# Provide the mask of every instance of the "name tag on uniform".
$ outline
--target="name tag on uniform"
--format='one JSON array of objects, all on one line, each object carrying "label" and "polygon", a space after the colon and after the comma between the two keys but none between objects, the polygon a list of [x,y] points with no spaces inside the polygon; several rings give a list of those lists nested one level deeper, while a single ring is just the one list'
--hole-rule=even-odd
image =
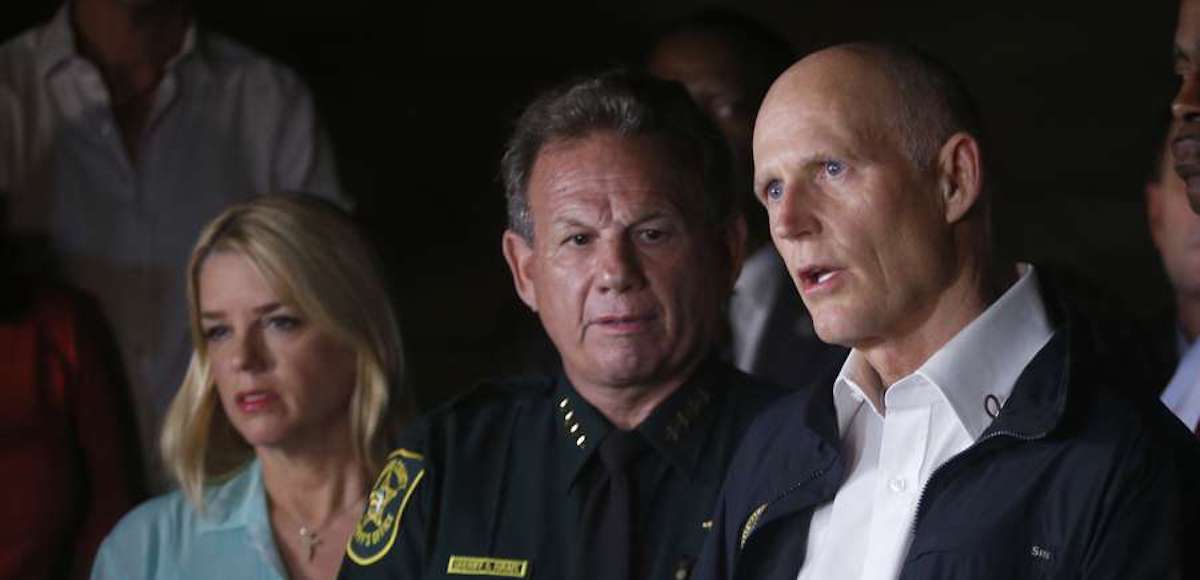
[{"label": "name tag on uniform", "polygon": [[459,556],[452,555],[449,559],[447,570],[448,575],[466,575],[517,578],[527,578],[529,566],[528,560],[508,559],[481,557]]}]

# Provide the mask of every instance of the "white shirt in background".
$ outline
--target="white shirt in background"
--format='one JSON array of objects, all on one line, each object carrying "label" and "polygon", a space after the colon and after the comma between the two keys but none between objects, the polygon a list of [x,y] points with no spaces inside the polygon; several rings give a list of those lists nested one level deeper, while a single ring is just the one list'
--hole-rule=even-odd
[{"label": "white shirt in background", "polygon": [[131,161],[111,111],[109,94],[97,67],[76,51],[68,1],[46,25],[25,32],[0,47],[0,191],[8,194],[10,233],[47,239],[69,281],[96,296],[117,337],[137,412],[144,456],[153,486],[162,487],[156,442],[160,420],[183,377],[191,351],[186,314],[185,271],[188,255],[203,225],[233,203],[264,193],[301,190],[332,198],[340,196],[332,154],[318,123],[313,101],[304,83],[292,71],[229,39],[191,27],[155,92],[154,104],[143,135],[140,162]]}]

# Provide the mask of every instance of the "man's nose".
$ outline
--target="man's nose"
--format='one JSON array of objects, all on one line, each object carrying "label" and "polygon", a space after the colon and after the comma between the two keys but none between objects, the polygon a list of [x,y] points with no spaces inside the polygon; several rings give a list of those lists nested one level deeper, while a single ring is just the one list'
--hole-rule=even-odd
[{"label": "man's nose", "polygon": [[1185,123],[1200,122],[1200,76],[1194,70],[1184,73],[1179,90],[1172,103],[1172,114],[1177,121]]},{"label": "man's nose", "polygon": [[814,234],[820,232],[820,223],[815,214],[811,198],[798,188],[789,188],[784,190],[783,197],[772,204],[768,205],[771,231],[773,236],[779,239],[792,239]]},{"label": "man's nose", "polygon": [[599,241],[598,258],[598,274],[599,290],[606,292],[624,292],[637,288],[644,280],[642,275],[640,261],[633,243],[624,237],[619,237],[608,240]]}]

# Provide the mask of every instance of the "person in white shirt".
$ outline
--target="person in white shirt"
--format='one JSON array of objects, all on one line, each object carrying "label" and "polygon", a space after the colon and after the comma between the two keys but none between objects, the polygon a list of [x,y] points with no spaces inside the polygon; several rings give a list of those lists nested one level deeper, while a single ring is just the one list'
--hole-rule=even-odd
[{"label": "person in white shirt", "polygon": [[[196,27],[189,0],[73,0],[64,4],[50,22],[21,34],[0,47],[0,190],[10,193],[10,231],[23,239],[43,242],[58,260],[67,280],[96,296],[115,331],[138,416],[144,457],[154,462],[153,441],[161,418],[184,373],[190,353],[182,277],[190,245],[204,224],[230,204],[267,192],[304,190],[332,199],[340,196],[331,150],[318,123],[313,100],[303,82],[292,71],[231,40]],[[155,462],[148,466],[152,487],[159,488],[165,479]]]},{"label": "person in white shirt", "polygon": [[1200,445],[1156,400],[1124,396],[1118,362],[1093,355],[1070,310],[1029,264],[1011,265],[993,257],[981,124],[974,103],[959,79],[944,66],[908,47],[861,43],[825,49],[799,61],[774,82],[757,117],[754,138],[756,192],[769,213],[771,233],[823,340],[853,349],[832,385],[782,399],[756,421],[731,466],[696,578],[846,579],[1087,577],[1092,578],[1156,578],[1197,571],[1183,547],[1197,538]]}]

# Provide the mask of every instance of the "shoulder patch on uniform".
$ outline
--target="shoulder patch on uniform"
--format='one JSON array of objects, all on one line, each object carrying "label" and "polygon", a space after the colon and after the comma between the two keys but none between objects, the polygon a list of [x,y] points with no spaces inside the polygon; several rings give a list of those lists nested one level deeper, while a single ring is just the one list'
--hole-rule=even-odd
[{"label": "shoulder patch on uniform", "polygon": [[347,544],[346,554],[349,559],[360,566],[369,566],[383,558],[392,548],[399,530],[402,516],[412,494],[424,476],[424,459],[422,455],[402,448],[392,452],[368,496],[367,509],[357,525]]}]

